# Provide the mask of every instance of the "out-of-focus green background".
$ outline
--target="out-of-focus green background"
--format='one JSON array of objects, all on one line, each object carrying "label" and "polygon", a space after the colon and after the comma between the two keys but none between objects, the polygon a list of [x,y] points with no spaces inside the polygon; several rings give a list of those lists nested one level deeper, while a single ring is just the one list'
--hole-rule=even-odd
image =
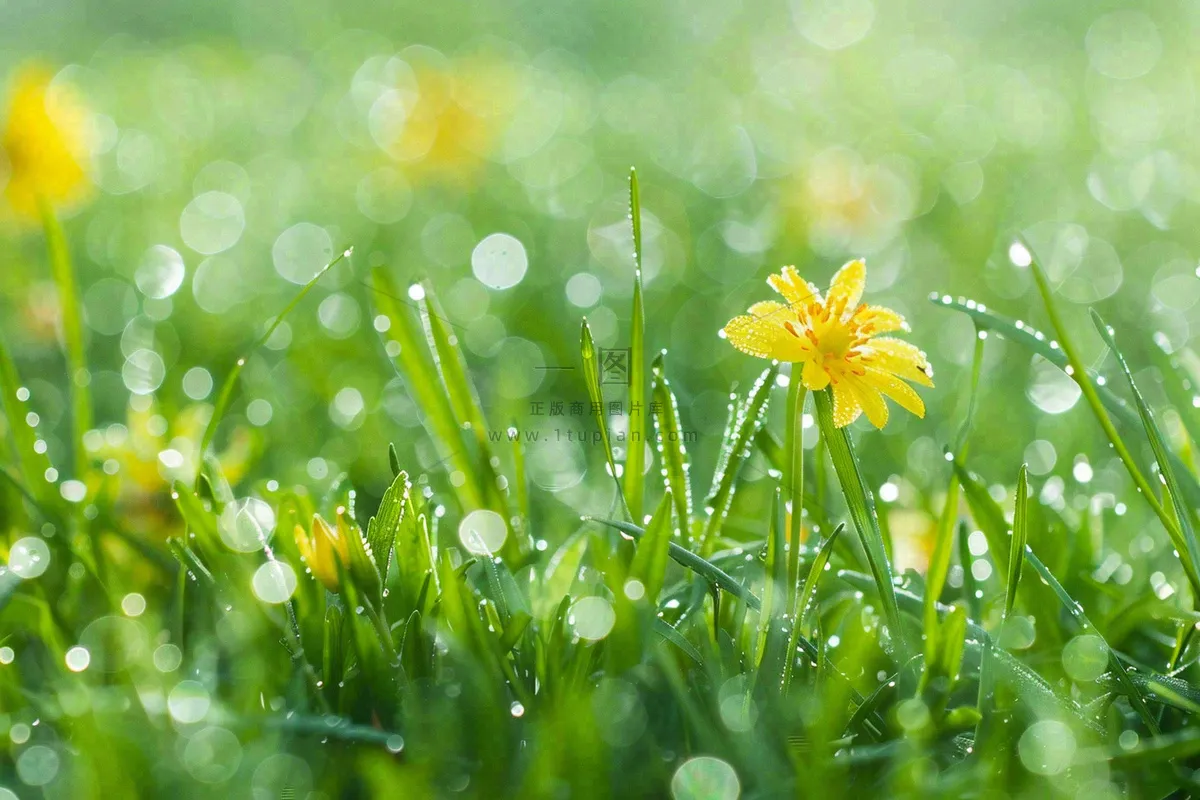
[{"label": "out-of-focus green background", "polygon": [[[632,249],[626,214],[629,166],[637,166],[644,195],[648,345],[666,350],[702,476],[714,460],[727,409],[727,387],[762,367],[717,339],[718,328],[753,301],[767,298],[764,277],[786,262],[823,287],[834,270],[851,257],[866,256],[870,300],[903,310],[936,368],[925,421],[897,414],[885,434],[865,433],[861,450],[875,486],[903,470],[906,485],[926,490],[965,412],[970,321],[933,307],[930,292],[968,293],[992,308],[1045,325],[1029,271],[1007,258],[1014,233],[1022,230],[1043,260],[1091,361],[1103,348],[1084,316],[1089,303],[1130,332],[1128,350],[1186,347],[1200,291],[1197,277],[1197,3],[715,2],[251,2],[205,4],[7,0],[0,25],[0,74],[34,59],[78,86],[92,110],[95,191],[65,222],[81,277],[99,425],[123,425],[149,440],[146,486],[193,472],[198,433],[188,414],[202,418],[236,359],[315,271],[346,246],[355,254],[324,279],[263,349],[250,353],[241,395],[220,436],[248,472],[282,482],[320,484],[345,471],[364,486],[385,486],[387,441],[396,441],[404,461],[448,479],[375,329],[369,287],[370,267],[386,264],[403,284],[427,276],[464,344],[492,423],[550,430],[592,428],[591,419],[547,416],[552,402],[586,401],[579,370],[578,319],[585,313],[602,347],[628,347]],[[1128,480],[1098,443],[1077,387],[1012,344],[989,341],[974,462],[1008,476],[1023,458],[1067,500],[1075,481],[1120,490]],[[0,318],[28,380],[54,461],[66,464],[70,439],[54,294],[38,230],[5,229],[0,247]],[[534,482],[575,511],[593,511],[608,487],[598,447],[554,441],[530,446],[529,469]],[[100,448],[125,442],[125,428],[110,427]]]}]

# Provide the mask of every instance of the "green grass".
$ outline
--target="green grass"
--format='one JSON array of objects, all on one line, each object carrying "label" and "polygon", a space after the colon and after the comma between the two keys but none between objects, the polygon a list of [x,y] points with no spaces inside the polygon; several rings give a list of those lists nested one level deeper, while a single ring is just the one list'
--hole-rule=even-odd
[{"label": "green grass", "polygon": [[[99,464],[76,467],[91,484],[82,503],[48,489],[45,460],[21,412],[17,366],[0,346],[6,516],[33,531],[47,553],[35,564],[14,551],[0,590],[9,660],[0,669],[0,701],[11,744],[1,774],[6,783],[51,796],[226,795],[248,785],[265,798],[311,789],[329,796],[672,797],[689,800],[799,796],[1074,796],[1126,790],[1141,798],[1191,792],[1200,745],[1193,720],[1200,703],[1195,646],[1195,476],[1171,446],[1106,324],[1094,319],[1129,384],[1136,411],[1091,377],[1058,315],[1050,283],[1033,264],[1057,343],[972,304],[938,301],[1069,371],[1136,488],[1176,548],[1172,591],[1103,582],[1096,513],[1039,501],[1040,488],[1023,465],[1011,492],[972,473],[969,459],[989,442],[971,433],[986,343],[977,337],[964,417],[940,476],[929,570],[923,575],[894,568],[896,547],[866,476],[878,451],[856,443],[858,428],[834,428],[829,393],[814,393],[818,447],[803,446],[806,391],[774,363],[744,392],[735,388],[710,488],[700,508],[692,503],[693,474],[663,354],[644,372],[648,324],[641,288],[641,212],[637,179],[630,175],[634,251],[632,322],[631,432],[658,437],[648,469],[640,447],[615,448],[594,336],[583,321],[580,365],[600,438],[591,515],[562,527],[553,496],[528,484],[523,439],[495,448],[472,371],[429,281],[405,296],[386,267],[375,270],[370,289],[388,359],[408,388],[441,460],[423,470],[383,441],[375,442],[393,477],[367,509],[346,479],[318,495],[302,485],[228,481],[214,447],[218,425],[232,405],[245,357],[228,374],[199,445],[208,456],[194,482],[175,483],[169,541],[159,545],[130,523],[98,483]],[[312,525],[318,513],[349,543],[335,594],[307,573],[292,532]],[[265,342],[337,260],[300,291],[254,346]],[[490,513],[490,539],[459,524]],[[761,464],[772,487],[761,501]]]}]

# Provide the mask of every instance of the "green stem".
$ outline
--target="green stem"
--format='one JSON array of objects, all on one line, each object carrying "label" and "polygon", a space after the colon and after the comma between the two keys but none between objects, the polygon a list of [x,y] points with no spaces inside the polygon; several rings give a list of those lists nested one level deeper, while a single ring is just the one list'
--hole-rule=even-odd
[{"label": "green stem", "polygon": [[845,428],[839,428],[834,424],[832,391],[828,389],[814,393],[821,434],[826,443],[853,522],[860,538],[883,606],[885,619],[897,648],[900,663],[906,661],[909,655],[896,599],[892,572],[878,520],[872,494],[865,484],[851,438]]},{"label": "green stem", "polygon": [[785,449],[789,456],[784,466],[784,484],[788,524],[787,533],[788,549],[787,561],[788,565],[787,582],[790,591],[789,608],[794,604],[799,588],[799,565],[802,540],[804,471],[803,464],[802,422],[804,405],[807,397],[807,390],[801,382],[797,364],[792,364],[787,397],[787,418],[785,432]]},{"label": "green stem", "polygon": [[43,200],[39,202],[53,280],[58,288],[62,325],[62,332],[68,367],[68,383],[72,399],[72,421],[75,479],[85,479],[88,462],[86,450],[83,443],[84,435],[92,427],[92,409],[89,389],[90,377],[88,371],[78,290],[69,250],[61,224],[52,207]]}]

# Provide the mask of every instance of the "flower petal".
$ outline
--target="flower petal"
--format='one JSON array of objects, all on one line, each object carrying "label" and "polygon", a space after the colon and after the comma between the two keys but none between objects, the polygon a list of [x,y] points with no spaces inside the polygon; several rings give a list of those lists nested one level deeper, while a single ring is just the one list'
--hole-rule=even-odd
[{"label": "flower petal", "polygon": [[871,423],[878,429],[882,429],[888,421],[889,413],[886,403],[879,391],[861,379],[853,379],[846,382]]},{"label": "flower petal", "polygon": [[932,370],[925,355],[920,349],[908,342],[889,338],[877,338],[871,340],[865,349],[864,359],[870,367],[893,373],[900,377],[928,387],[933,387]]},{"label": "flower petal", "polygon": [[734,318],[724,328],[725,337],[738,349],[753,356],[789,361],[804,361],[812,348],[808,341],[797,336],[786,328],[784,324],[796,318],[787,306],[773,301],[767,301],[752,305],[747,314]]},{"label": "flower petal", "polygon": [[840,317],[846,310],[855,308],[858,304],[865,288],[865,262],[861,259],[857,259],[846,264],[834,275],[826,301],[826,305],[833,317]]},{"label": "flower petal", "polygon": [[801,277],[794,266],[785,266],[779,274],[772,274],[767,278],[768,285],[782,296],[794,310],[803,308],[814,301],[821,298],[816,288]]},{"label": "flower petal", "polygon": [[907,324],[903,316],[892,310],[882,306],[872,306],[862,305],[856,311],[853,320],[858,326],[860,335],[871,336],[898,331],[908,330]]},{"label": "flower petal", "polygon": [[835,427],[842,428],[854,422],[862,414],[862,408],[855,393],[850,387],[847,381],[843,380],[834,384],[832,388],[834,399],[834,419]]},{"label": "flower petal", "polygon": [[920,396],[905,382],[893,374],[880,369],[869,368],[863,381],[874,387],[906,410],[920,418],[925,417],[925,406]]},{"label": "flower petal", "polygon": [[803,384],[809,391],[819,391],[824,389],[830,383],[830,378],[818,359],[812,358],[805,362],[801,378]]}]

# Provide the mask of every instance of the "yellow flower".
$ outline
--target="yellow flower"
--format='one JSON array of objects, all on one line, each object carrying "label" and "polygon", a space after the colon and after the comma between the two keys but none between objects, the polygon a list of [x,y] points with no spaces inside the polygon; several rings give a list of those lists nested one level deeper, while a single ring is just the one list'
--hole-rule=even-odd
[{"label": "yellow flower", "polygon": [[339,592],[339,581],[338,562],[345,569],[349,569],[350,559],[349,542],[342,532],[329,525],[320,515],[314,515],[310,533],[300,525],[296,525],[294,532],[296,543],[302,558],[312,573],[330,591]]},{"label": "yellow flower", "polygon": [[802,364],[801,380],[806,388],[816,392],[832,386],[835,425],[844,428],[864,412],[871,423],[881,429],[889,417],[884,395],[919,417],[924,417],[924,403],[905,380],[932,387],[932,369],[923,352],[910,343],[889,337],[877,338],[882,334],[909,329],[901,315],[884,307],[859,304],[865,285],[865,262],[858,260],[847,263],[834,277],[827,297],[823,298],[815,286],[801,279],[794,267],[785,267],[780,274],[768,277],[768,284],[787,301],[787,305],[772,301],[755,303],[746,314],[729,321],[722,333],[737,349],[754,356]]},{"label": "yellow flower", "polygon": [[90,186],[85,167],[88,151],[88,111],[69,88],[51,84],[51,75],[39,67],[25,67],[11,80],[5,126],[0,138],[0,180],[7,165],[7,184],[2,187],[9,212],[20,219],[37,219],[40,213],[39,204],[44,202],[54,206],[67,205],[80,199],[88,193]]}]

